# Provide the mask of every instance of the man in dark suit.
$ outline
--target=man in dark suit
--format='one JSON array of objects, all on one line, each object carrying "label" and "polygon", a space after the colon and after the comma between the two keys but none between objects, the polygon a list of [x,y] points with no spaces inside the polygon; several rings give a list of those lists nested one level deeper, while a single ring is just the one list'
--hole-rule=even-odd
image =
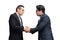
[{"label": "man in dark suit", "polygon": [[36,8],[37,8],[36,12],[37,16],[40,16],[40,18],[36,27],[34,28],[30,28],[27,26],[25,31],[28,32],[32,33],[33,34],[38,31],[38,40],[54,40],[53,37],[52,33],[50,20],[49,15],[48,17],[45,13],[45,7],[42,5],[37,5]]},{"label": "man in dark suit", "polygon": [[10,31],[9,40],[23,40],[23,33],[22,33],[24,30],[23,24],[21,16],[23,15],[24,11],[24,6],[22,5],[18,5],[16,9],[16,13],[10,15],[9,21],[9,25]]}]

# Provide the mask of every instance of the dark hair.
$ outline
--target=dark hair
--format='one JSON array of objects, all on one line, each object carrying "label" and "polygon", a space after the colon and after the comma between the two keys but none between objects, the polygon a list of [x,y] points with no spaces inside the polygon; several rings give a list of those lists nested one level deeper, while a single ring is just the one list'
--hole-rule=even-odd
[{"label": "dark hair", "polygon": [[22,6],[24,9],[24,6],[23,5],[18,5],[16,9],[16,12],[18,8],[19,10]]},{"label": "dark hair", "polygon": [[42,5],[37,5],[36,7],[39,12],[41,9],[44,14],[45,12],[45,7]]}]

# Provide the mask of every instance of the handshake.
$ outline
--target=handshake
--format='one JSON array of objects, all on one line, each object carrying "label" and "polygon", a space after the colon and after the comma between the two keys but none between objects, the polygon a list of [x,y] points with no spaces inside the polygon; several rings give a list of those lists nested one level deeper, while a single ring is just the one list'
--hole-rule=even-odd
[{"label": "handshake", "polygon": [[24,30],[26,33],[30,32],[30,29],[27,25],[26,27],[25,25]]}]

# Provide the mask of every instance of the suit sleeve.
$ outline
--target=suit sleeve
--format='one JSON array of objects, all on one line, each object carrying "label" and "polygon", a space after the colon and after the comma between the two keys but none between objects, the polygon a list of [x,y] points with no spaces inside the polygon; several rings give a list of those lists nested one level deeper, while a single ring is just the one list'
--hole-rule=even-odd
[{"label": "suit sleeve", "polygon": [[45,24],[46,26],[49,22],[49,18],[47,17],[46,17],[41,21],[43,22],[39,22],[41,23],[35,27],[37,28],[32,28],[30,29],[30,33],[34,34],[36,32],[42,30],[45,26],[46,28]]},{"label": "suit sleeve", "polygon": [[20,31],[24,31],[24,28],[19,26],[19,25],[16,24],[16,21],[14,16],[10,16],[9,23],[9,24],[12,29]]}]

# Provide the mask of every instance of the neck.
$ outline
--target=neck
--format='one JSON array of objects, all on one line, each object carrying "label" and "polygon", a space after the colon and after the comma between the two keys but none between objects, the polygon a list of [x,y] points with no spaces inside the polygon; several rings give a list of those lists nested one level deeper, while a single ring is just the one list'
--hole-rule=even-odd
[{"label": "neck", "polygon": [[20,16],[21,16],[17,11],[16,13]]},{"label": "neck", "polygon": [[39,15],[42,16],[44,14],[42,13]]},{"label": "neck", "polygon": [[16,12],[17,16],[19,17],[20,16],[18,12]]},{"label": "neck", "polygon": [[43,15],[43,14],[44,13],[40,14]]}]

